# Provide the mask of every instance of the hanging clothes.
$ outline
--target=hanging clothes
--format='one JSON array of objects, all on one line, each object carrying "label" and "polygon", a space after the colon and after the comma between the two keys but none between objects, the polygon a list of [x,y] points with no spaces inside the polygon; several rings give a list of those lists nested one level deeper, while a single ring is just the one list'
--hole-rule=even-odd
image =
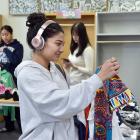
[{"label": "hanging clothes", "polygon": [[[15,83],[14,83],[12,75],[7,71],[4,69],[2,70],[0,70],[0,81],[1,87],[0,85],[1,89],[1,93],[5,91],[3,90],[9,89],[10,92],[12,92],[12,91],[15,87]],[[0,110],[0,115],[8,116],[8,114],[9,112],[11,116],[11,120],[14,121],[15,119],[15,107],[9,106],[2,106],[2,108]]]},{"label": "hanging clothes", "polygon": [[[122,81],[118,75],[117,75],[112,78],[103,82],[103,87],[97,90],[96,93],[95,99],[91,106],[89,113],[88,121],[89,125],[88,129],[89,131],[89,138],[91,137],[95,139],[93,140],[112,140],[112,136],[115,140],[115,138],[113,135],[116,133],[112,133],[114,130],[119,132],[120,133],[118,129],[116,129],[116,127],[118,128],[118,124],[117,119],[112,119],[115,118],[116,118],[116,112],[113,113],[114,109],[115,111],[118,109],[126,105],[133,100],[133,96],[131,92],[127,87]],[[118,136],[116,140],[122,140],[121,133],[119,139],[118,139]],[[97,74],[100,70],[100,68],[99,67],[96,71]],[[91,126],[92,124],[93,126],[93,127]],[[93,123],[94,121],[94,125]]]},{"label": "hanging clothes", "polygon": [[13,79],[16,85],[16,79],[14,75],[14,71],[18,64],[20,64],[23,58],[23,54],[24,50],[23,49],[23,45],[16,39],[12,39],[14,40],[9,43],[8,44],[3,41],[0,42],[0,47],[5,47],[3,51],[4,52],[0,52],[0,64],[2,64],[5,70],[6,70],[12,74],[13,78]]}]

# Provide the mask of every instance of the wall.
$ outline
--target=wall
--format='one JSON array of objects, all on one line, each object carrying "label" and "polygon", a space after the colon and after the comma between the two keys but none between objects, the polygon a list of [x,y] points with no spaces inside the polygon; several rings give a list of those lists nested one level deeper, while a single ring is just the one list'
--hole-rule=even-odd
[{"label": "wall", "polygon": [[12,26],[14,33],[15,34],[13,34],[15,38],[16,38],[23,44],[24,48],[24,59],[29,59],[31,54],[31,52],[26,42],[26,34],[27,30],[26,25],[26,18],[28,17],[24,16],[13,16],[9,15],[8,2],[10,0],[1,0],[0,9],[0,15],[2,15],[2,24],[5,25],[3,24],[8,24]]}]

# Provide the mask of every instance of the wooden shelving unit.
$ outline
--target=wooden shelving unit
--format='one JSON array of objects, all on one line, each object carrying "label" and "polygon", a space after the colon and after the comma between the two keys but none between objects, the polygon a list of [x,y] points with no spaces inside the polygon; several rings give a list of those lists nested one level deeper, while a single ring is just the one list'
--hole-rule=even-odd
[{"label": "wooden shelving unit", "polygon": [[88,13],[83,13],[81,14],[81,18],[79,19],[57,19],[56,14],[57,13],[45,13],[48,18],[56,21],[63,27],[65,35],[65,43],[64,52],[61,56],[61,57],[58,62],[60,64],[62,64],[61,58],[67,58],[69,53],[69,49],[71,38],[71,26],[76,22],[83,22],[85,25],[88,33],[89,39],[93,47],[95,46],[95,29],[96,27],[95,22],[95,18],[96,14],[95,13],[91,13],[87,12]]},{"label": "wooden shelving unit", "polygon": [[97,13],[96,18],[97,23],[96,24],[96,66],[100,65],[107,59],[113,56],[117,58],[121,66],[119,72],[119,76],[120,74],[121,78],[132,91],[139,105],[140,105],[140,95],[139,97],[140,89],[139,82],[140,82],[138,74],[139,74],[140,64],[140,16],[140,12],[127,12],[123,13]]},{"label": "wooden shelving unit", "polygon": [[113,43],[140,43],[139,39],[138,41],[97,41],[98,44],[103,44],[108,43],[106,44]]}]

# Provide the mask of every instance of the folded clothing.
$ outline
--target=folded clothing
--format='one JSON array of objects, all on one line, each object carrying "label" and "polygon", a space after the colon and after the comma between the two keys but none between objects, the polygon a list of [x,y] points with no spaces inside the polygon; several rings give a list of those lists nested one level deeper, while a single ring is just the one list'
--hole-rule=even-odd
[{"label": "folded clothing", "polygon": [[19,99],[18,95],[18,91],[17,88],[12,89],[10,88],[5,88],[1,83],[0,86],[0,99],[4,99],[7,100],[13,98],[14,101],[18,101]]}]

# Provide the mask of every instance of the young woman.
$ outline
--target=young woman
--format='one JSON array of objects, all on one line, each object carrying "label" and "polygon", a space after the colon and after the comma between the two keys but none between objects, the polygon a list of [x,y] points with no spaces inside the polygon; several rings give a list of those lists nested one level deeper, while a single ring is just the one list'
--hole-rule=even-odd
[{"label": "young woman", "polygon": [[68,70],[70,78],[70,84],[73,85],[74,85],[81,82],[81,81],[86,79],[90,77],[94,72],[94,51],[90,44],[87,32],[84,23],[80,22],[73,24],[72,28],[71,29],[71,38],[70,53],[68,57],[68,58],[70,62],[68,63],[64,61],[64,68],[66,68]]},{"label": "young woman", "polygon": [[[16,79],[14,75],[14,71],[17,65],[22,61],[23,55],[23,47],[21,43],[16,39],[13,39],[13,31],[12,27],[8,25],[5,25],[1,27],[0,32],[1,36],[0,49],[0,64],[2,67],[4,69],[9,72],[12,76],[15,84],[16,84]],[[0,132],[11,131],[15,130],[14,129],[14,122],[15,121],[11,120],[10,113],[9,111],[13,109],[8,109],[7,107],[3,107],[3,108],[7,108],[4,116],[5,120],[5,128],[0,129]],[[20,123],[20,119],[19,108],[16,107],[15,110],[15,114],[17,121],[18,124],[20,129],[21,129]],[[12,107],[11,107],[9,108],[14,108]]]},{"label": "young woman", "polygon": [[109,59],[102,65],[102,69],[98,75],[94,74],[88,79],[79,84],[73,86],[69,88],[69,84],[68,79],[66,80],[60,70],[55,66],[54,61],[58,60],[58,59],[63,51],[64,45],[64,33],[61,26],[57,23],[51,20],[47,20],[44,14],[40,13],[33,13],[28,16],[27,21],[28,30],[27,35],[27,41],[30,47],[33,51],[32,60],[27,61],[23,62],[16,68],[15,73],[17,80],[19,93],[19,98],[21,113],[21,121],[23,133],[19,139],[22,140],[71,140],[77,140],[78,136],[74,126],[73,116],[85,108],[94,98],[96,89],[102,86],[104,80],[109,78],[118,73],[119,72],[115,70],[120,67],[116,59]]},{"label": "young woman", "polygon": [[21,43],[16,39],[13,39],[13,31],[12,27],[8,25],[3,25],[5,26],[2,26],[0,31],[1,35],[0,50],[0,64],[2,64],[4,68],[5,69],[12,74],[12,75],[14,79],[16,85],[16,79],[14,75],[14,71],[17,65],[22,61],[23,57],[23,47]]}]

